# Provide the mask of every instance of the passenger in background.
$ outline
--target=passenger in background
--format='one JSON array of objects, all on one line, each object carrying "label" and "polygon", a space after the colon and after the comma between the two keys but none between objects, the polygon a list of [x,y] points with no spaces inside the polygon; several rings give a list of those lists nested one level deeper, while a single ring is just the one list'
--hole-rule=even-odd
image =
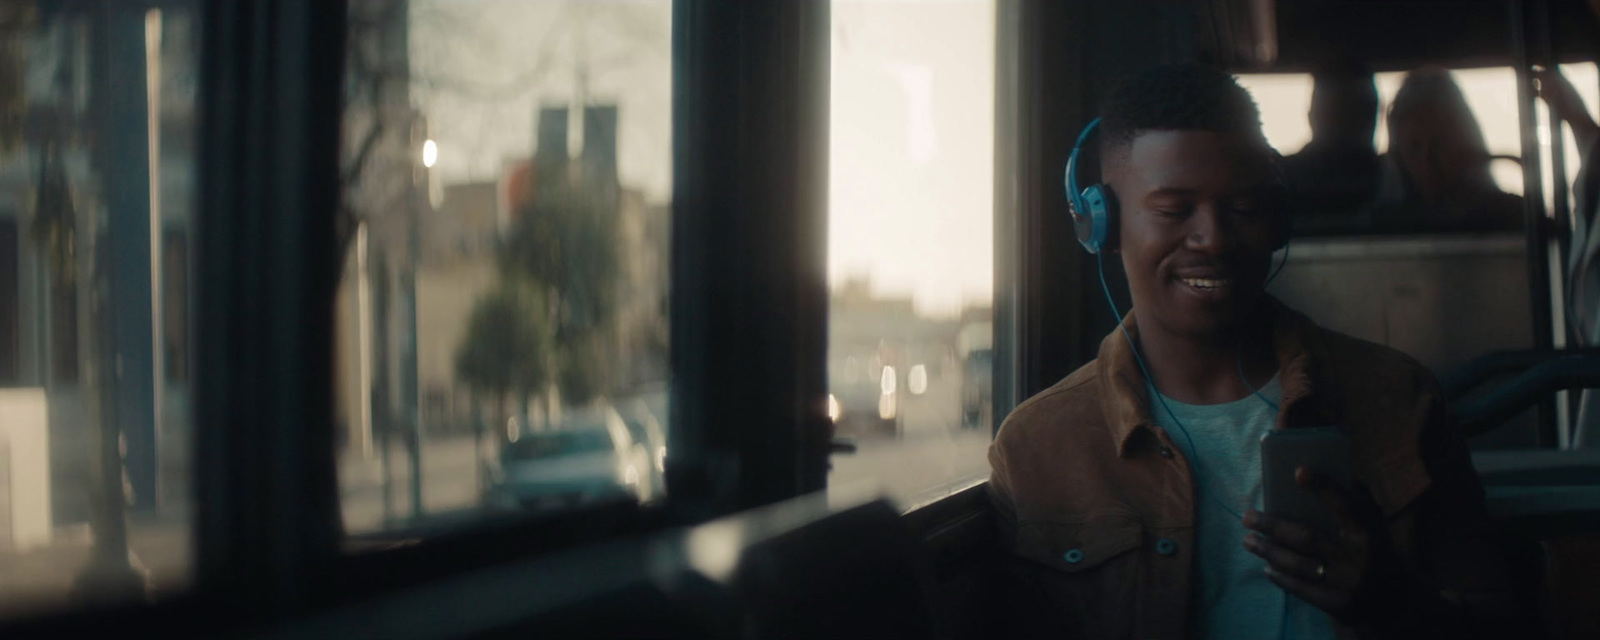
[{"label": "passenger in background", "polygon": [[1368,208],[1377,195],[1381,173],[1379,156],[1374,145],[1379,100],[1372,70],[1360,61],[1342,59],[1326,64],[1313,73],[1314,85],[1308,117],[1313,139],[1297,153],[1284,159],[1285,174],[1295,193],[1289,209],[1296,218],[1297,228],[1309,231],[1329,227],[1341,228],[1358,223],[1356,216]]},{"label": "passenger in background", "polygon": [[1429,67],[1410,72],[1394,100],[1388,118],[1390,140],[1388,157],[1398,171],[1400,193],[1375,211],[1375,229],[1391,232],[1431,232],[1516,230],[1522,227],[1522,197],[1500,191],[1490,173],[1491,158],[1482,132],[1462,92],[1447,70]]}]

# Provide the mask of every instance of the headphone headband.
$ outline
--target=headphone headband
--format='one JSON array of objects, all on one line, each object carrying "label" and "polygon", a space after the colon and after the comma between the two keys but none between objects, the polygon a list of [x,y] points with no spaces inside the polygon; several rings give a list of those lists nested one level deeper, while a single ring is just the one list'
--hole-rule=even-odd
[{"label": "headphone headband", "polygon": [[1086,142],[1100,123],[1101,118],[1095,118],[1087,125],[1078,138],[1070,155],[1065,172],[1065,180],[1070,214],[1072,218],[1076,237],[1086,250],[1093,254],[1098,254],[1104,248],[1113,222],[1112,203],[1109,191],[1098,183],[1080,190],[1077,175],[1078,158]]},{"label": "headphone headband", "polygon": [[1075,217],[1085,215],[1087,209],[1082,201],[1082,194],[1077,177],[1077,165],[1079,156],[1085,143],[1101,121],[1098,117],[1089,122],[1077,139],[1069,158],[1066,170],[1066,182],[1069,204]]}]

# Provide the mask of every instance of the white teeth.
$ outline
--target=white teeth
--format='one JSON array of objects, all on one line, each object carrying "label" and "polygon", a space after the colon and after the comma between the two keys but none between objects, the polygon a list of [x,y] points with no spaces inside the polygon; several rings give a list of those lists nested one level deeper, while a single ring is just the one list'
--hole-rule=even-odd
[{"label": "white teeth", "polygon": [[1181,281],[1193,287],[1203,289],[1218,289],[1227,287],[1231,285],[1231,279],[1214,279],[1192,278],[1180,278]]}]

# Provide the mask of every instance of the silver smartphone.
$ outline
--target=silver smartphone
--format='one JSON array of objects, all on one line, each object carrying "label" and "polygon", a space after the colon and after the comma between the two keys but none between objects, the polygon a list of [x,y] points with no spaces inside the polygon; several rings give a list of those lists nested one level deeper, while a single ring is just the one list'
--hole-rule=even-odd
[{"label": "silver smartphone", "polygon": [[1266,514],[1298,522],[1329,533],[1337,532],[1339,525],[1336,515],[1309,489],[1298,484],[1295,479],[1295,468],[1304,466],[1331,478],[1347,489],[1351,487],[1353,478],[1350,440],[1342,431],[1335,427],[1303,427],[1273,430],[1261,439],[1261,460],[1263,475],[1263,506]]}]

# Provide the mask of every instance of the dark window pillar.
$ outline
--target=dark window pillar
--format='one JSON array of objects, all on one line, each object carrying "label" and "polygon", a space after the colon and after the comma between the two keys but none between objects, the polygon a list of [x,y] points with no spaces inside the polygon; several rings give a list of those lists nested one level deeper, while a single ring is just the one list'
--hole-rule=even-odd
[{"label": "dark window pillar", "polygon": [[687,0],[674,3],[674,180],[670,357],[673,362],[672,453],[667,469],[670,494],[690,520],[762,505],[825,487],[830,426],[826,411],[827,290],[826,277],[829,69],[829,14],[826,2]]}]

